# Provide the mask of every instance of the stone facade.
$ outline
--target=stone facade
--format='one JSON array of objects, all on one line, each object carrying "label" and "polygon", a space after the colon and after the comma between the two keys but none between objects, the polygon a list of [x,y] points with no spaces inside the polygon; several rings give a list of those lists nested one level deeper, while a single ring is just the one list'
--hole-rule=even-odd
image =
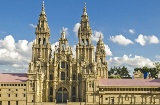
[{"label": "stone facade", "polygon": [[[108,79],[108,64],[107,66],[105,47],[100,34],[100,36],[95,49],[92,43],[91,39],[92,35],[92,31],[89,23],[89,19],[86,10],[86,6],[83,7],[83,13],[81,17],[80,26],[78,32],[78,42],[76,45],[76,54],[77,55],[73,56],[73,52],[71,46],[69,46],[64,30],[61,33],[59,40],[59,44],[56,46],[54,51],[51,50],[51,45],[49,40],[50,36],[50,29],[47,22],[47,19],[43,3],[37,26],[35,30],[36,38],[32,48],[32,57],[27,74],[23,75],[19,74],[0,74],[0,105],[55,105],[59,103],[65,103],[69,105],[127,105],[133,105],[131,104],[140,105],[151,105],[160,104],[160,79],[142,79],[142,74],[138,72],[135,75],[136,79]],[[11,80],[5,80],[5,78],[11,78]]]},{"label": "stone facade", "polygon": [[[27,98],[27,102],[30,103],[34,101],[35,103],[42,102],[68,102],[66,101],[73,102],[86,102],[86,91],[92,87],[96,87],[97,78],[102,78],[100,77],[106,78],[108,73],[107,68],[106,55],[105,51],[104,44],[101,37],[100,37],[96,47],[96,55],[95,57],[94,46],[91,41],[92,31],[89,24],[89,19],[86,10],[86,6],[84,6],[83,12],[81,20],[81,25],[78,31],[78,38],[79,40],[76,46],[76,58],[73,57],[73,53],[71,47],[68,43],[68,39],[65,37],[65,33],[66,32],[62,31],[58,46],[55,46],[55,50],[52,55],[51,46],[49,40],[50,34],[50,30],[48,25],[46,16],[44,8],[44,4],[43,4],[41,13],[39,17],[39,21],[37,25],[36,32],[36,40],[33,44],[32,51],[32,59],[29,65],[27,86],[27,96],[30,98]],[[92,90],[95,91],[97,90]]]}]

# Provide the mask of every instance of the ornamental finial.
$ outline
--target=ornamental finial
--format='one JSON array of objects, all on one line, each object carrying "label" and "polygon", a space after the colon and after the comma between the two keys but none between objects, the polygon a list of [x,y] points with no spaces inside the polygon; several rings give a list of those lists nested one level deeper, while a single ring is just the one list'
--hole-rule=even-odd
[{"label": "ornamental finial", "polygon": [[65,28],[63,26],[61,36],[64,40],[65,38]]},{"label": "ornamental finial", "polygon": [[45,11],[44,2],[43,0],[42,7],[42,14],[45,14]]},{"label": "ornamental finial", "polygon": [[86,10],[86,3],[84,3],[83,15],[87,15]]},{"label": "ornamental finial", "polygon": [[102,40],[102,33],[100,32],[99,40]]},{"label": "ornamental finial", "polygon": [[86,1],[84,4],[84,7],[86,7]]}]

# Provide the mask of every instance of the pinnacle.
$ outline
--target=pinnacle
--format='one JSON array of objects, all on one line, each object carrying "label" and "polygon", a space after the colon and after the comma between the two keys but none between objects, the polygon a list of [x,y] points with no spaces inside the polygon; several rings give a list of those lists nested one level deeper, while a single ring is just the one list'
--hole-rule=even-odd
[{"label": "pinnacle", "polygon": [[65,36],[65,30],[63,26],[62,31],[61,35],[63,36],[61,36],[64,40]]},{"label": "pinnacle", "polygon": [[43,0],[42,6],[42,10],[41,14],[45,14],[45,11],[44,2]]},{"label": "pinnacle", "polygon": [[84,3],[83,14],[83,15],[87,15],[86,8],[86,3]]},{"label": "pinnacle", "polygon": [[100,35],[99,40],[102,40],[102,33],[100,31]]}]

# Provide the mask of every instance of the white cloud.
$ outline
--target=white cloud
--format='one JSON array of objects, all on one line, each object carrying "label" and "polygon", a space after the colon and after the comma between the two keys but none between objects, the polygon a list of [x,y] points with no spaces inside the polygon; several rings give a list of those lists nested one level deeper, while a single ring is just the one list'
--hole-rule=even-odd
[{"label": "white cloud", "polygon": [[37,26],[33,24],[29,24],[29,26],[33,27],[31,28],[36,28]]},{"label": "white cloud", "polygon": [[159,40],[156,36],[152,35],[151,36],[147,36],[140,34],[137,39],[135,39],[136,42],[143,46],[147,44],[147,43],[150,44],[158,44],[159,42]]},{"label": "white cloud", "polygon": [[135,32],[135,30],[133,29],[129,29],[128,32],[132,34],[136,33]]},{"label": "white cloud", "polygon": [[33,42],[29,42],[25,40],[19,40],[18,43],[16,43],[13,37],[11,36],[13,35],[9,35],[7,36],[2,40],[1,38],[0,43],[0,67],[1,65],[0,72],[5,71],[3,67],[6,66],[6,68],[11,68],[7,70],[9,71],[8,72],[10,71],[15,72],[19,71],[24,72],[26,72],[28,67],[28,64],[31,59],[32,47],[31,47]]},{"label": "white cloud", "polygon": [[98,42],[100,36],[101,34],[102,40],[104,38],[103,33],[99,31],[94,30],[93,33],[92,38],[91,36],[92,40],[93,41]]},{"label": "white cloud", "polygon": [[104,44],[106,53],[106,56],[112,56],[112,53],[108,45]]},{"label": "white cloud", "polygon": [[133,72],[134,68],[147,66],[148,67],[154,67],[153,63],[155,63],[148,58],[146,58],[142,56],[138,56],[136,55],[132,57],[130,53],[129,57],[128,55],[124,55],[121,57],[110,57],[108,61],[109,65],[109,67],[118,66],[118,67],[121,66],[128,66],[126,67],[130,68]]},{"label": "white cloud", "polygon": [[81,24],[80,23],[76,23],[73,29],[73,33],[74,31],[77,37],[78,35],[78,30]]},{"label": "white cloud", "polygon": [[117,35],[115,36],[110,36],[110,40],[115,43],[117,43],[117,44],[126,46],[130,44],[134,44],[133,43],[130,39],[125,38],[123,35]]},{"label": "white cloud", "polygon": [[142,34],[140,34],[137,39],[135,39],[136,42],[143,46],[146,44],[146,40]]},{"label": "white cloud", "polygon": [[150,44],[158,44],[159,42],[159,40],[156,36],[152,35],[153,36],[148,36],[148,40]]},{"label": "white cloud", "polygon": [[14,51],[15,49],[15,42],[14,38],[10,35],[7,36],[3,39],[5,40],[0,40],[1,46],[0,44],[1,48],[2,46],[6,48],[6,49],[10,51]]}]

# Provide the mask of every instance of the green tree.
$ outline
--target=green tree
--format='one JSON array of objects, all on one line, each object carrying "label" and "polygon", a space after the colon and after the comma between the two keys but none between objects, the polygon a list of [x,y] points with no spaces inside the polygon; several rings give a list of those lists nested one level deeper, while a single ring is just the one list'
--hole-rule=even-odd
[{"label": "green tree", "polygon": [[156,67],[154,68],[149,68],[145,66],[141,68],[135,68],[134,71],[138,71],[138,70],[142,73],[144,74],[146,71],[148,73],[150,77],[155,78],[157,78],[157,75],[159,71],[158,72],[158,67],[160,67],[158,64],[156,69]]},{"label": "green tree", "polygon": [[156,68],[151,68],[149,69],[150,75],[151,77],[157,79],[158,78],[157,73],[158,75],[158,72]]},{"label": "green tree", "polygon": [[115,70],[113,70],[115,69],[111,67],[109,71],[108,70],[108,74],[109,76],[113,75]]},{"label": "green tree", "polygon": [[160,72],[160,62],[157,62],[153,64],[158,72]]},{"label": "green tree", "polygon": [[109,76],[109,77],[114,78],[118,78],[131,77],[129,74],[129,72],[127,68],[128,67],[122,66],[124,67],[113,67],[112,69],[112,66],[108,72]]},{"label": "green tree", "polygon": [[130,77],[127,67],[123,66],[121,69],[121,71],[119,75],[121,76],[119,77]]}]

